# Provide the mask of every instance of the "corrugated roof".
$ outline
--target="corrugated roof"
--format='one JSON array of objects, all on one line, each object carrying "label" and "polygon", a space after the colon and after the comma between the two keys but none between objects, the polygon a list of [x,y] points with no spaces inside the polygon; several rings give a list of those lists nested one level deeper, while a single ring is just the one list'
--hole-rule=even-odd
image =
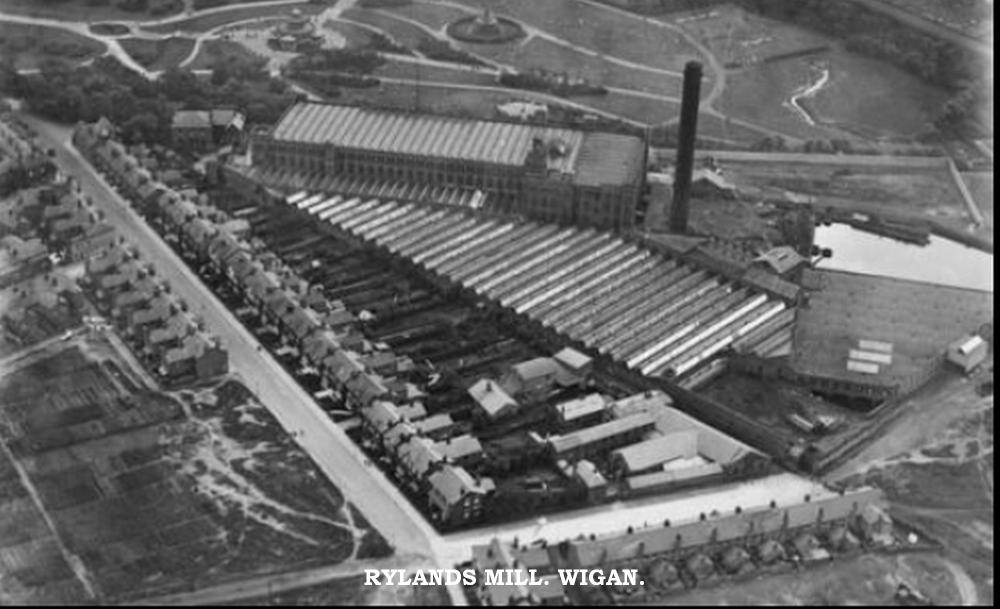
[{"label": "corrugated roof", "polygon": [[561,157],[559,171],[573,173],[577,155],[584,138],[583,132],[566,129],[438,116],[414,114],[386,110],[315,103],[301,103],[292,107],[275,126],[272,136],[277,140],[333,145],[364,150],[385,151],[408,155],[458,159],[493,164],[523,166],[536,137],[548,142],[559,140],[566,144],[568,153]]},{"label": "corrugated roof", "polygon": [[585,428],[570,434],[559,436],[554,436],[549,439],[549,443],[555,453],[560,454],[581,446],[585,446],[598,441],[637,429],[645,427],[652,427],[654,423],[653,417],[647,413],[641,413]]},{"label": "corrugated roof", "polygon": [[629,473],[640,472],[657,466],[674,459],[693,456],[697,454],[698,444],[698,433],[692,430],[673,432],[657,438],[630,445],[612,452],[612,456],[621,460]]}]

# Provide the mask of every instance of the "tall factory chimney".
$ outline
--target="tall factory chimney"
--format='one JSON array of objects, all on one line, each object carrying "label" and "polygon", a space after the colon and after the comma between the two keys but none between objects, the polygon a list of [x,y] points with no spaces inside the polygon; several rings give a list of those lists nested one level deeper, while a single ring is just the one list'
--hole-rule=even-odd
[{"label": "tall factory chimney", "polygon": [[686,64],[684,74],[683,90],[673,193],[670,216],[670,230],[675,233],[684,233],[687,229],[689,210],[689,201],[694,159],[694,153],[702,74],[702,65],[698,62],[693,61]]}]

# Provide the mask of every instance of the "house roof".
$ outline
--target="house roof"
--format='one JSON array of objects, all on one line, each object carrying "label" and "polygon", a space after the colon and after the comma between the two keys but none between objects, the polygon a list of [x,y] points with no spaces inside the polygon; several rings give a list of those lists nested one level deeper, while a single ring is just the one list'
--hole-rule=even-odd
[{"label": "house roof", "polygon": [[443,457],[438,451],[433,441],[424,437],[414,436],[397,448],[396,455],[401,464],[413,475],[417,477],[423,477],[435,463],[442,461]]},{"label": "house roof", "polygon": [[516,408],[519,404],[497,383],[489,379],[482,379],[468,389],[468,393],[472,398],[491,418],[498,416],[506,410]]},{"label": "house roof", "polygon": [[561,403],[555,406],[555,409],[561,422],[567,422],[604,411],[607,407],[609,401],[603,395],[595,393],[581,398]]},{"label": "house roof", "polygon": [[771,249],[754,258],[754,262],[759,262],[767,265],[775,272],[779,274],[784,274],[790,271],[799,265],[809,261],[803,257],[793,248],[789,246],[779,246]]},{"label": "house roof", "polygon": [[477,438],[469,434],[465,434],[451,438],[437,443],[437,449],[440,454],[452,461],[457,461],[470,456],[481,454],[483,451],[482,445]]},{"label": "house roof", "polygon": [[444,503],[444,507],[450,507],[459,503],[468,494],[485,494],[495,489],[495,484],[491,478],[483,478],[477,481],[464,468],[452,465],[446,465],[430,476],[429,483],[436,493],[431,494],[433,499],[440,498]]},{"label": "house roof", "polygon": [[697,454],[698,446],[698,432],[694,430],[686,430],[671,433],[655,438],[623,447],[612,452],[612,457],[621,461],[625,466],[627,472],[641,472],[675,459],[690,457]]},{"label": "house roof", "polygon": [[395,404],[391,402],[380,400],[376,400],[366,407],[362,409],[362,415],[369,424],[381,433],[403,420]]},{"label": "house roof", "polygon": [[548,441],[553,451],[558,455],[580,447],[584,446],[624,433],[645,427],[651,427],[655,424],[653,417],[647,413],[638,413],[619,419],[614,420],[582,429],[575,432],[559,436],[550,437]]},{"label": "house roof", "polygon": [[440,413],[429,417],[418,420],[413,423],[414,427],[419,431],[423,433],[431,433],[435,431],[447,428],[455,424],[450,415],[446,413]]},{"label": "house roof", "polygon": [[582,483],[588,488],[598,488],[606,485],[607,481],[599,471],[594,463],[588,460],[579,460],[574,467],[574,477]]}]

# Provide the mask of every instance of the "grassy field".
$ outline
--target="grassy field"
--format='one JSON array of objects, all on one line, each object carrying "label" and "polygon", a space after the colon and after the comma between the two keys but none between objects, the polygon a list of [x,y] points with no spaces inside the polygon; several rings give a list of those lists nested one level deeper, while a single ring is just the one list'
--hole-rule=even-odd
[{"label": "grassy field", "polygon": [[[678,33],[647,23],[640,18],[570,0],[499,0],[490,4],[495,14],[510,17],[526,25],[538,28],[567,41],[598,52],[664,69],[680,71],[688,60],[700,58],[697,50]],[[456,0],[478,13],[484,6],[480,0]]]},{"label": "grassy field", "polygon": [[731,5],[715,6],[711,10],[672,15],[665,19],[677,24],[709,50],[724,64],[737,63],[752,63],[766,58],[829,44],[828,40],[813,32],[764,18]]},{"label": "grassy field", "polygon": [[[384,556],[392,552],[376,532],[353,525],[342,496],[243,385],[231,380],[213,388],[169,394],[141,387],[143,382],[135,376],[126,387],[129,369],[104,342],[89,341],[86,355],[73,348],[0,378],[0,412],[8,442],[31,481],[68,549],[81,558],[82,566],[103,601],[113,602],[189,590],[230,578],[336,563],[356,553],[354,537],[369,538],[367,555]],[[114,363],[99,365],[95,357]]]},{"label": "grassy field", "polygon": [[394,61],[388,56],[388,61],[373,72],[374,76],[383,77],[405,78],[424,81],[449,82],[476,85],[494,86],[497,84],[494,76],[487,73],[481,73],[435,66],[422,66],[409,62]]},{"label": "grassy field", "polygon": [[[416,2],[403,6],[384,9],[422,23],[443,34],[448,24],[458,19],[469,15],[470,11],[465,10],[451,6],[429,3]],[[479,7],[477,11],[481,11],[483,7]]]},{"label": "grassy field", "polygon": [[[762,18],[732,6],[716,7],[699,18],[687,13],[679,24],[709,49],[724,63],[743,64],[727,75],[727,87],[717,107],[734,117],[753,122],[801,139],[858,138],[872,140],[882,138],[910,138],[928,130],[931,121],[946,96],[944,92],[886,63],[868,59],[846,51],[836,41],[795,26]],[[830,70],[830,82],[806,103],[820,124],[811,125],[797,112],[784,105],[796,90],[815,81],[817,72],[810,67],[812,62]],[[830,47],[827,51],[805,57],[782,59],[767,64],[764,60],[785,54],[823,46]]]},{"label": "grassy field", "polygon": [[151,70],[157,71],[175,67],[182,61],[189,56],[194,47],[194,42],[191,38],[173,37],[161,40],[150,40],[135,38],[122,39],[120,43],[124,50],[130,54],[138,63]]},{"label": "grassy field", "polygon": [[304,1],[300,3],[274,6],[252,6],[237,8],[216,13],[189,18],[167,24],[150,26],[143,28],[152,32],[163,33],[172,33],[176,31],[191,32],[203,32],[238,21],[286,15],[291,11],[297,8],[305,14],[315,14],[321,12],[326,6]]},{"label": "grassy field", "polygon": [[346,39],[348,48],[359,48],[366,47],[372,39],[371,32],[362,27],[348,23],[336,22],[328,19],[321,27],[338,33]]},{"label": "grassy field", "polygon": [[103,44],[88,38],[60,29],[41,26],[0,23],[0,57],[12,59],[18,69],[33,69],[46,60],[53,59],[78,63],[91,59],[105,52],[106,48]]},{"label": "grassy field", "polygon": [[422,41],[435,38],[419,27],[393,17],[389,15],[358,7],[346,10],[342,13],[342,17],[349,20],[367,24],[376,27],[401,44],[411,49],[416,49]]},{"label": "grassy field", "polygon": [[258,57],[240,43],[226,40],[208,40],[203,43],[195,59],[186,67],[191,70],[211,69],[220,64],[239,59],[253,59]]},{"label": "grassy field", "polygon": [[838,50],[830,54],[831,83],[816,96],[810,105],[823,120],[859,128],[877,138],[912,137],[933,129],[932,121],[947,97],[947,92],[927,84],[891,65]]}]

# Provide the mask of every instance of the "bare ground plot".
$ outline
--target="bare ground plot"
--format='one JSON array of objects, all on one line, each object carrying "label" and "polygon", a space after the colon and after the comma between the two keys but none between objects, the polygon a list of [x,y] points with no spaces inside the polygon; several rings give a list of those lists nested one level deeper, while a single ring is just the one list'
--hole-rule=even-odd
[{"label": "bare ground plot", "polygon": [[19,477],[13,462],[9,460],[5,450],[0,455],[0,604],[7,605],[30,604],[70,604],[86,598],[83,586],[73,573],[58,547],[58,543]]},{"label": "bare ground plot", "polygon": [[106,49],[104,44],[80,35],[60,29],[41,26],[14,24],[0,22],[0,57],[13,60],[16,69],[34,69],[47,60],[53,59],[75,63],[81,63],[104,53]]},{"label": "bare ground plot", "polygon": [[[116,601],[178,592],[254,574],[337,563],[354,555],[364,544],[372,557],[391,553],[375,531],[354,524],[342,497],[242,384],[230,380],[217,387],[168,395],[157,393],[126,395],[107,372],[75,350],[38,362],[7,377],[3,386],[4,416],[14,423],[4,428],[63,440],[46,450],[31,449],[33,443],[17,437],[10,440],[21,454],[19,458],[68,548],[80,556],[103,601]],[[46,379],[46,393],[38,395],[39,379]]]},{"label": "bare ground plot", "polygon": [[812,198],[818,208],[830,206],[874,214],[932,219],[945,222],[964,229],[972,220],[966,205],[946,168],[909,167],[889,164],[881,166],[839,165],[812,163],[765,163],[725,161],[723,165],[728,179],[737,186],[758,189],[766,196],[781,199],[786,198],[785,191]]},{"label": "bare ground plot", "polygon": [[144,28],[151,32],[164,33],[172,33],[176,31],[191,32],[204,32],[227,24],[250,19],[271,17],[287,15],[291,10],[298,9],[305,14],[316,14],[327,8],[323,5],[304,1],[299,3],[265,6],[246,6],[180,20],[166,24],[154,25]]},{"label": "bare ground plot", "polygon": [[194,47],[194,39],[178,37],[172,37],[160,40],[151,40],[136,38],[121,39],[120,43],[124,50],[142,66],[153,71],[164,70],[178,66],[183,60],[189,56]]},{"label": "bare ground plot", "polygon": [[915,586],[937,604],[960,604],[961,596],[954,579],[943,560],[933,554],[905,555],[882,555],[872,554],[850,559],[840,560],[804,571],[796,571],[774,576],[764,576],[750,581],[730,583],[690,592],[670,598],[672,605],[722,605],[745,606],[782,605],[893,605],[898,582],[905,581]]},{"label": "bare ground plot", "polygon": [[[528,27],[537,28],[566,41],[594,51],[626,60],[669,70],[681,71],[687,61],[700,58],[698,51],[678,33],[644,21],[640,18],[572,0],[500,0],[491,3],[491,9],[498,15],[511,17]],[[456,0],[477,13],[482,11],[483,5],[480,0]]]},{"label": "bare ground plot", "polygon": [[700,390],[702,394],[732,408],[737,411],[769,426],[797,436],[805,436],[802,431],[791,424],[786,417],[791,414],[808,415],[812,417],[820,415],[830,415],[843,418],[848,427],[864,424],[863,416],[847,409],[835,405],[813,395],[806,389],[785,381],[773,380],[764,380],[735,372],[726,372]]}]

